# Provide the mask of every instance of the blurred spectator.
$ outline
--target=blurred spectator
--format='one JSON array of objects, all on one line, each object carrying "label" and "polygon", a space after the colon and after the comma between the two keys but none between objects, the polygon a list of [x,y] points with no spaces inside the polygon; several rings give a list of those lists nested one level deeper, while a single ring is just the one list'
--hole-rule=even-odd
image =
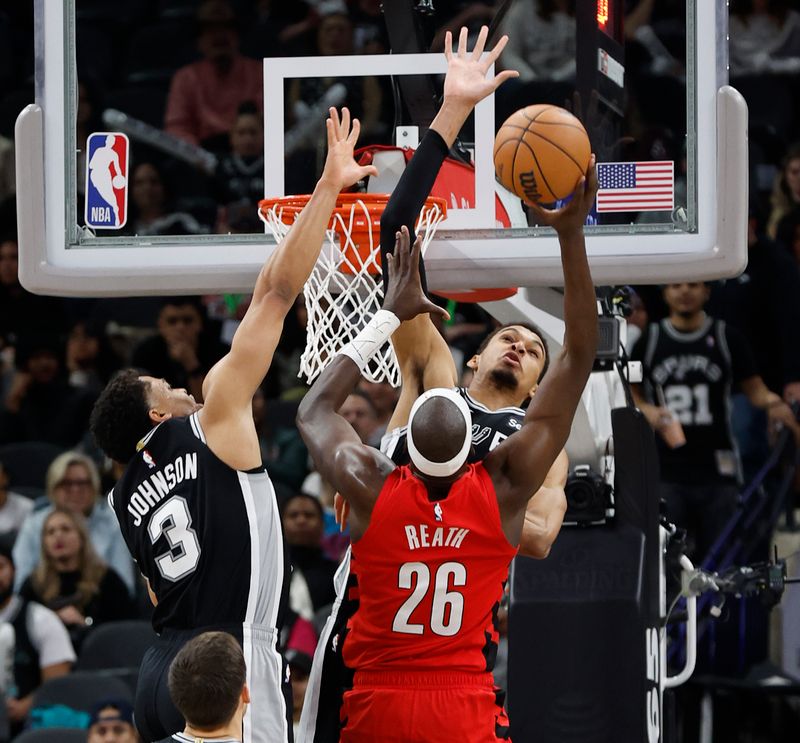
[{"label": "blurred spectator", "polygon": [[16,237],[0,235],[0,335],[13,346],[18,337],[29,333],[47,331],[57,333],[65,328],[66,315],[63,302],[58,298],[35,295],[25,290],[18,281],[18,246]]},{"label": "blurred spectator", "polygon": [[71,387],[65,374],[61,344],[53,335],[32,332],[21,337],[17,345],[15,361],[17,369],[12,379],[0,412],[0,442],[25,441],[46,441],[65,447],[75,446],[81,441],[88,427],[88,419],[95,396],[90,390]]},{"label": "blurred spectator", "polygon": [[90,715],[87,743],[138,743],[139,739],[133,724],[133,708],[126,700],[110,698],[102,700],[93,706]]},{"label": "blurred spectator", "polygon": [[379,447],[381,439],[386,432],[387,427],[399,399],[400,389],[392,387],[390,383],[386,381],[375,383],[362,379],[359,384],[357,389],[367,395],[371,402],[376,416],[376,427],[370,436],[369,445]]},{"label": "blurred spectator", "polygon": [[283,331],[274,355],[272,364],[263,384],[264,393],[268,398],[279,397],[286,399],[300,399],[308,388],[298,377],[301,357],[305,349],[307,341],[307,326],[308,316],[304,296],[300,295],[296,298],[293,310],[285,318]]},{"label": "blurred spectator", "polygon": [[10,488],[11,484],[3,463],[0,460],[0,539],[5,538],[13,542],[24,521],[31,513],[34,505],[33,500],[22,495],[13,492]]},{"label": "blurred spectator", "polygon": [[469,35],[468,48],[473,48],[475,39],[483,25],[489,26],[494,18],[496,8],[494,0],[435,0],[436,17],[448,19],[436,32],[430,46],[430,51],[441,51],[444,47],[444,40],[446,31],[451,30],[454,40],[458,39],[460,29],[465,26],[469,29]]},{"label": "blurred spectator", "polygon": [[[329,105],[349,107],[351,116],[360,120],[361,128],[359,147],[378,140],[386,128],[381,119],[383,94],[380,84],[374,76],[338,78],[312,77],[292,79],[288,86],[287,105],[293,127],[286,135],[288,160],[286,168],[287,193],[307,193],[312,191],[316,172],[320,174],[326,152],[325,114]],[[327,9],[320,9],[321,17],[317,30],[315,54],[322,57],[354,54],[353,25],[342,4],[334,3]],[[325,96],[334,96],[329,101]]]},{"label": "blurred spectator", "polygon": [[164,299],[157,321],[158,334],[144,340],[134,349],[131,362],[134,367],[141,368],[154,377],[164,379],[174,388],[184,388],[198,400],[202,400],[202,383],[208,371],[225,353],[225,349],[220,342],[204,332],[204,316],[202,304],[193,297],[173,297]]},{"label": "blurred spectator", "polygon": [[132,595],[135,589],[133,565],[126,545],[119,530],[115,517],[104,498],[100,499],[100,478],[94,462],[84,455],[77,452],[67,452],[54,459],[48,470],[46,480],[47,494],[52,504],[46,508],[35,511],[24,522],[14,547],[14,559],[17,570],[17,590],[31,573],[40,559],[42,527],[47,516],[57,507],[81,514],[85,517],[94,552],[122,578]]},{"label": "blurred spectator", "polygon": [[313,656],[298,650],[290,649],[284,654],[291,673],[290,678],[292,691],[293,711],[293,721],[294,739],[298,740],[299,725],[313,660]]},{"label": "blurred spectator", "polygon": [[255,58],[282,56],[304,56],[312,53],[314,28],[317,19],[307,3],[302,0],[295,0],[289,3],[278,0],[256,0],[255,7],[257,16],[254,25],[244,34],[242,46],[245,53]]},{"label": "blurred spectator", "polygon": [[308,451],[297,429],[293,427],[277,427],[271,430],[268,425],[267,408],[271,403],[265,399],[262,389],[258,389],[252,399],[253,416],[259,440],[263,462],[273,483],[282,483],[293,491],[299,490],[308,472]]},{"label": "blurred spectator", "polygon": [[349,12],[353,25],[353,38],[355,53],[360,54],[385,54],[390,52],[390,44],[383,14],[381,0],[356,0],[350,7]]},{"label": "blurred spectator", "polygon": [[[263,119],[255,104],[251,102],[245,102],[240,107],[230,135],[230,153],[220,159],[216,175],[217,200],[225,211],[237,211],[235,207],[241,207],[250,218],[252,229],[247,231],[256,231],[260,223],[257,210],[259,201],[264,195],[264,167],[263,148],[264,138]],[[217,226],[217,232],[228,231]],[[231,215],[227,215],[226,223],[230,222]]]},{"label": "blurred spectator", "polygon": [[325,557],[322,547],[323,527],[323,516],[322,507],[316,498],[302,493],[293,496],[285,501],[281,509],[282,522],[292,568],[292,572],[289,593],[289,601],[291,609],[304,619],[311,621],[319,610],[331,604],[335,598],[333,579],[337,566],[335,562]]},{"label": "blurred spectator", "polygon": [[781,169],[775,180],[770,200],[772,208],[767,227],[767,233],[772,239],[776,239],[777,227],[781,220],[790,213],[800,209],[800,143],[796,143],[789,147],[781,163]]},{"label": "blurred spectator", "polygon": [[16,193],[15,175],[15,160],[14,145],[13,141],[0,135],[0,202]]},{"label": "blurred spectator", "polygon": [[67,339],[66,354],[66,364],[69,375],[69,384],[74,387],[83,388],[99,393],[115,371],[121,367],[122,361],[112,348],[106,335],[97,324],[85,321],[78,321],[71,329]]},{"label": "blurred spectator", "polygon": [[786,252],[795,262],[800,268],[800,207],[792,211],[783,217],[778,224],[776,237],[776,241],[780,248]]},{"label": "blurred spectator", "polygon": [[215,150],[224,148],[228,134],[234,123],[239,106],[243,101],[252,100],[257,102],[259,109],[263,108],[262,65],[260,61],[244,57],[239,52],[239,39],[234,10],[226,0],[205,0],[199,7],[196,18],[198,46],[202,59],[178,70],[173,77],[168,95],[165,119],[165,130],[194,144],[200,144]]},{"label": "blurred spectator", "polygon": [[502,65],[504,69],[517,70],[520,74],[519,80],[524,83],[538,78],[558,81],[571,79],[575,77],[576,27],[574,15],[574,0],[515,0],[503,21],[503,31],[509,35],[509,41],[502,55]]},{"label": "blurred spectator", "polygon": [[790,254],[768,239],[756,213],[751,213],[748,223],[748,260],[746,270],[738,277],[717,283],[712,287],[709,309],[712,316],[722,319],[742,332],[753,351],[761,376],[768,387],[788,400],[800,400],[800,277],[800,270]]},{"label": "blurred spectator", "polygon": [[[792,411],[780,397],[768,389],[757,372],[750,348],[740,333],[723,322],[707,316],[704,311],[710,289],[702,283],[669,284],[664,290],[664,298],[670,310],[670,316],[658,324],[651,324],[633,348],[632,358],[643,363],[644,383],[633,387],[634,399],[654,429],[660,434],[657,438],[660,464],[661,495],[666,504],[666,516],[679,527],[686,528],[698,559],[704,559],[709,549],[737,508],[741,474],[740,464],[730,429],[730,390],[734,384],[744,393],[753,405],[766,411],[771,422],[796,427]],[[683,437],[679,436],[675,428],[682,428]]]},{"label": "blurred spectator", "polygon": [[363,443],[371,445],[379,429],[378,413],[369,395],[359,389],[355,389],[346,399],[339,412],[356,431]]},{"label": "blurred spectator", "polygon": [[129,216],[124,232],[141,236],[154,235],[173,235],[205,233],[209,231],[207,226],[201,224],[189,213],[173,210],[172,202],[166,186],[162,171],[154,162],[140,162],[133,168],[130,192],[131,196]]},{"label": "blurred spectator", "polygon": [[800,72],[800,13],[791,7],[789,0],[730,0],[729,41],[730,71],[732,75],[775,73],[785,73],[794,74]]},{"label": "blurred spectator", "polygon": [[[14,564],[10,548],[5,542],[0,542],[0,628],[9,623],[13,628],[13,640],[8,644],[8,635],[0,630],[0,656],[3,660],[2,668],[4,689],[16,688],[16,692],[5,700],[7,711],[13,730],[19,730],[31,709],[34,691],[45,681],[68,674],[76,658],[69,636],[59,618],[50,610],[39,604],[13,594],[15,579]],[[13,658],[13,669],[9,667],[7,659]],[[13,678],[6,677],[9,672],[13,673]]]},{"label": "blurred spectator", "polygon": [[20,588],[20,596],[39,603],[56,612],[68,630],[74,646],[78,649],[87,633],[95,626],[106,622],[133,618],[133,607],[126,585],[117,573],[98,557],[92,546],[83,514],[56,506],[45,518],[41,534],[41,553],[39,562]]}]

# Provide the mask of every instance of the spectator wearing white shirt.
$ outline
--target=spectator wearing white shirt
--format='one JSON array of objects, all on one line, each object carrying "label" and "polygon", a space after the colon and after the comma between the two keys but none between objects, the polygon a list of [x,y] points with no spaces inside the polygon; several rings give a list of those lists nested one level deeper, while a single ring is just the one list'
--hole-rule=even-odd
[{"label": "spectator wearing white shirt", "polygon": [[[6,696],[7,716],[12,724],[12,731],[19,729],[30,711],[34,692],[45,681],[68,674],[76,657],[65,627],[55,613],[37,603],[26,601],[13,593],[15,568],[11,552],[7,544],[0,542],[0,635],[7,640],[13,635],[13,649],[4,642],[0,653],[13,652],[13,679],[3,679],[3,689],[14,689],[16,693]],[[13,628],[13,633],[1,630],[8,624]]]},{"label": "spectator wearing white shirt", "polygon": [[136,590],[133,564],[117,523],[116,517],[104,498],[100,498],[100,477],[94,462],[89,458],[77,452],[66,452],[55,459],[49,467],[46,478],[47,493],[53,505],[33,512],[22,525],[13,550],[16,571],[15,590],[19,589],[27,577],[31,574],[41,558],[41,537],[44,521],[56,506],[80,513],[85,517],[92,545],[98,556],[122,578],[131,594]]},{"label": "spectator wearing white shirt", "polygon": [[25,520],[33,510],[33,501],[29,498],[14,492],[10,489],[10,480],[2,462],[0,462],[0,535],[11,535],[16,536]]}]

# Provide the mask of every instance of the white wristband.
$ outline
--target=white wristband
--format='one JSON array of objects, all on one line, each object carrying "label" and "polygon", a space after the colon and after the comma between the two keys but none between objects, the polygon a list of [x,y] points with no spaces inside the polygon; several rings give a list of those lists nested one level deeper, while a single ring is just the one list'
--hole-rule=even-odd
[{"label": "white wristband", "polygon": [[381,308],[353,340],[344,346],[339,353],[347,356],[353,360],[362,372],[370,358],[376,354],[400,325],[400,321],[394,313]]}]

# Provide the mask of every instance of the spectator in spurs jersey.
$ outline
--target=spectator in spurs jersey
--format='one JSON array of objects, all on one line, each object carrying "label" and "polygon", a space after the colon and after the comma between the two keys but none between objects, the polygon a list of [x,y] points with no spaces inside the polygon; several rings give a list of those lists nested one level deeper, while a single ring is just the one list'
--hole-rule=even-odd
[{"label": "spectator in spurs jersey", "polygon": [[100,477],[94,462],[84,455],[77,452],[66,452],[55,459],[49,467],[46,478],[47,494],[52,504],[47,508],[33,512],[24,522],[14,546],[14,558],[17,568],[17,590],[32,572],[41,558],[41,534],[45,519],[58,506],[85,516],[92,545],[97,554],[121,576],[131,594],[135,589],[133,565],[113,513],[104,498],[100,498]]},{"label": "spectator in spurs jersey", "polygon": [[47,515],[42,526],[40,559],[33,571],[20,588],[20,595],[28,600],[35,601],[56,612],[67,628],[74,646],[79,649],[86,635],[94,626],[107,622],[133,618],[133,606],[125,584],[116,572],[98,557],[92,546],[84,517],[79,513],[57,506]]},{"label": "spectator in spurs jersey", "polygon": [[[667,285],[663,292],[670,315],[659,323],[651,323],[632,349],[632,359],[643,362],[644,384],[632,386],[636,403],[656,431],[660,465],[661,496],[666,504],[668,518],[679,527],[686,528],[698,559],[703,559],[736,509],[741,481],[740,464],[730,431],[729,404],[731,387],[740,389],[755,407],[765,410],[771,422],[797,428],[792,411],[779,395],[769,390],[757,372],[752,352],[740,333],[720,320],[707,316],[704,309],[709,297],[709,287],[700,282]],[[674,436],[674,420],[680,421],[685,438],[684,444]]]},{"label": "spectator in spurs jersey", "polygon": [[178,70],[173,77],[168,95],[165,122],[165,130],[194,144],[202,144],[213,149],[225,149],[228,134],[235,121],[238,109],[243,101],[256,101],[260,111],[263,107],[262,66],[260,61],[244,57],[239,52],[239,38],[236,16],[230,4],[224,0],[205,0],[199,7],[196,17],[197,43],[202,59]]}]

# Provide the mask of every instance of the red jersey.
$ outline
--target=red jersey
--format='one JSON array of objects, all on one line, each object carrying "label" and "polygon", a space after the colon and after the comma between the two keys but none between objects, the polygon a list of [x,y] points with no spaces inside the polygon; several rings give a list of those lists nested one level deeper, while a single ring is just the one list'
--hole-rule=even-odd
[{"label": "red jersey", "polygon": [[453,484],[446,499],[430,502],[424,483],[405,466],[398,467],[388,477],[375,504],[369,526],[361,539],[352,546],[351,571],[357,578],[359,607],[350,620],[343,648],[344,664],[357,671],[408,671],[487,672],[493,668],[498,637],[492,618],[499,604],[510,563],[517,551],[508,541],[503,531],[494,486],[482,463],[476,463]]}]

